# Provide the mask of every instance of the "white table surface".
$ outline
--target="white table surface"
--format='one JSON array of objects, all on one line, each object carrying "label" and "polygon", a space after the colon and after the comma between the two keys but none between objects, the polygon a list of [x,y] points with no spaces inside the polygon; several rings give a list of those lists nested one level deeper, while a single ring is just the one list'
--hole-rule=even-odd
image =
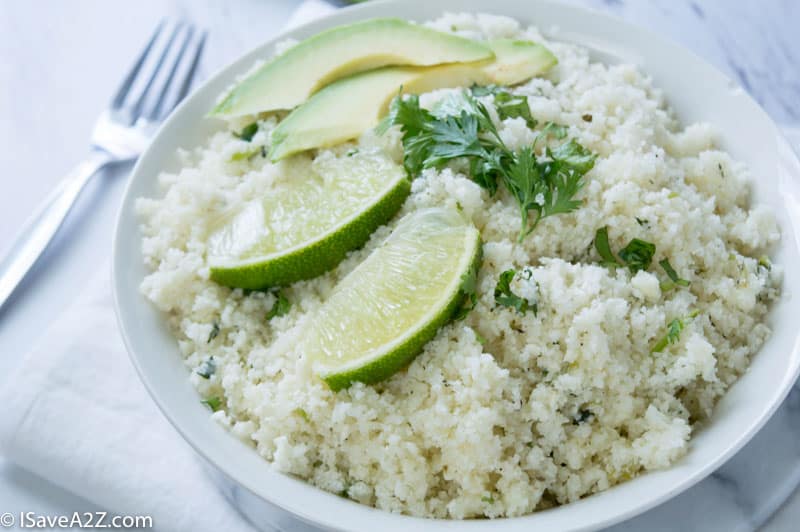
[{"label": "white table surface", "polygon": [[[138,0],[131,2],[100,0],[4,0],[0,2],[0,147],[0,169],[0,253],[9,243],[22,221],[61,176],[84,154],[90,126],[159,19],[164,16],[183,17],[210,28],[210,37],[200,73],[204,77],[281,28],[300,0]],[[571,0],[620,15],[666,35],[692,49],[734,77],[759,100],[777,122],[800,125],[800,31],[800,3],[796,0],[658,0]],[[0,381],[48,324],[81,290],[86,280],[107,262],[115,212],[125,178],[125,168],[99,176],[87,189],[55,242],[0,315]],[[91,505],[0,459],[0,512],[32,511],[55,514],[91,509]],[[800,492],[763,529],[772,531],[797,530],[800,517]],[[742,523],[752,518],[743,507]],[[800,414],[791,419],[800,423]]]}]

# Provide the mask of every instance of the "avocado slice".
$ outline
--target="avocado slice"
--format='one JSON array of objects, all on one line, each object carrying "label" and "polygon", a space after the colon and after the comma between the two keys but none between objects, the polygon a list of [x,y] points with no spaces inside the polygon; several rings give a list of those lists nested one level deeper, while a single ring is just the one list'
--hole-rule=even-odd
[{"label": "avocado slice", "polygon": [[314,148],[329,147],[359,136],[365,131],[377,125],[381,117],[386,114],[392,99],[401,91],[407,93],[422,93],[441,88],[477,85],[513,85],[545,72],[557,63],[556,57],[544,46],[528,41],[500,39],[487,42],[496,55],[494,59],[470,63],[461,63],[428,67],[387,67],[354,75],[330,84],[288,115],[272,133],[271,160],[276,161],[298,152]]},{"label": "avocado slice", "polygon": [[211,116],[232,117],[267,111],[292,109],[307,100],[312,94],[333,81],[356,73],[389,65],[404,65],[427,66],[448,63],[472,62],[492,58],[493,51],[483,43],[441,32],[397,18],[377,18],[329,29],[299,43],[252,72],[230,90],[211,112]]}]

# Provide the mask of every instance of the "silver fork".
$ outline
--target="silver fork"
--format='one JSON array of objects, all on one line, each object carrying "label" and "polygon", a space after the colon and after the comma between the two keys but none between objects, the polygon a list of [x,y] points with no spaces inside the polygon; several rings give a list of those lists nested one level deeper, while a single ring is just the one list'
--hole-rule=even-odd
[{"label": "silver fork", "polygon": [[143,152],[158,126],[190,90],[204,46],[207,32],[199,32],[190,24],[162,21],[118,89],[108,109],[99,116],[94,126],[88,157],[74,168],[55,188],[27,221],[11,246],[6,256],[0,259],[0,309],[2,307],[45,249],[63,222],[84,187],[98,171],[112,164],[133,161]]}]

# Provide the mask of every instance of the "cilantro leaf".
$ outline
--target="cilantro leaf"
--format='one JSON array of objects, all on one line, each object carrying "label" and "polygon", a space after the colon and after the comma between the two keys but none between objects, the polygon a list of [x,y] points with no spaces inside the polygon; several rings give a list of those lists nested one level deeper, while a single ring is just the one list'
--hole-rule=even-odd
[{"label": "cilantro leaf", "polygon": [[276,317],[284,316],[289,312],[291,305],[289,301],[282,293],[278,293],[276,301],[273,305],[271,309],[267,313],[265,319],[268,321]]},{"label": "cilantro leaf", "polygon": [[574,140],[573,138],[557,147],[552,151],[548,150],[548,154],[553,161],[554,171],[569,173],[577,173],[584,174],[593,168],[596,159],[596,155],[592,153]]},{"label": "cilantro leaf", "polygon": [[253,122],[243,128],[241,132],[232,134],[238,138],[247,142],[250,142],[257,132],[259,128],[257,122]]},{"label": "cilantro leaf", "polygon": [[464,91],[460,91],[447,94],[434,105],[430,111],[432,115],[439,119],[442,119],[449,116],[459,116],[465,111],[474,115],[475,107],[473,103],[475,99],[469,98],[469,94]]},{"label": "cilantro leaf", "polygon": [[502,88],[495,85],[481,86],[476,85],[470,88],[471,95],[478,97],[491,95],[494,96],[494,104],[500,119],[514,118],[519,117],[524,119],[529,128],[534,128],[538,123],[531,114],[527,96],[514,94]]},{"label": "cilantro leaf", "polygon": [[404,165],[411,176],[417,174],[426,168],[439,167],[450,160],[461,157],[480,157],[486,154],[479,135],[479,126],[486,120],[490,121],[486,112],[484,117],[479,117],[480,111],[478,102],[472,102],[476,107],[469,110],[463,108],[458,116],[444,115],[437,117],[430,112],[420,107],[418,95],[411,95],[405,98],[398,97],[393,101],[387,121],[379,127],[382,131],[392,125],[399,124],[403,133]]},{"label": "cilantro leaf", "polygon": [[633,238],[619,253],[619,258],[625,263],[632,274],[642,270],[646,271],[652,263],[652,259],[657,247],[652,243],[641,240],[637,238]]},{"label": "cilantro leaf", "polygon": [[[461,99],[463,103],[450,105],[446,110],[439,109],[440,117],[420,107],[418,96],[397,97],[393,100],[388,117],[378,128],[378,132],[386,131],[391,125],[400,125],[403,135],[404,165],[408,173],[413,176],[419,174],[423,169],[442,166],[450,160],[465,157],[470,159],[470,165],[474,180],[493,194],[497,187],[497,175],[502,168],[505,154],[493,151],[492,146],[496,140],[483,138],[481,133],[488,132],[495,137],[499,137],[488,112],[482,105],[464,91]],[[454,111],[458,107],[459,115],[455,116],[446,113]]]},{"label": "cilantro leaf", "polygon": [[448,116],[437,122],[435,127],[430,128],[430,138],[432,142],[424,164],[425,167],[440,167],[444,163],[450,160],[461,157],[481,157],[484,153],[484,148],[479,137],[479,124],[476,116],[463,111],[458,117]]},{"label": "cilantro leaf", "polygon": [[531,301],[514,294],[509,285],[516,275],[516,270],[510,269],[501,273],[494,291],[494,297],[497,304],[510,308],[515,309],[518,313],[523,314],[529,310],[533,311],[535,316],[538,312],[538,303],[535,301]]},{"label": "cilantro leaf", "polygon": [[559,140],[566,138],[567,134],[567,127],[556,123],[549,120],[542,129],[537,136],[536,140],[550,136],[551,136]]},{"label": "cilantro leaf", "polygon": [[666,291],[670,290],[678,286],[683,287],[687,287],[691,284],[688,280],[680,278],[669,262],[669,260],[665,258],[659,262],[659,264],[669,277],[670,281],[661,283],[661,290]]},{"label": "cilantro leaf", "polygon": [[505,91],[501,91],[495,94],[495,103],[498,115],[502,119],[519,117],[524,119],[529,128],[533,128],[538,124],[531,114],[527,97],[515,95]]},{"label": "cilantro leaf", "polygon": [[573,139],[553,150],[547,150],[547,154],[552,160],[544,166],[542,174],[545,180],[549,183],[548,190],[549,194],[545,195],[546,202],[543,211],[543,216],[549,216],[555,214],[571,212],[581,205],[581,201],[575,200],[574,197],[583,185],[582,176],[594,166],[595,157]]},{"label": "cilantro leaf", "polygon": [[[541,215],[546,199],[548,188],[540,174],[540,169],[531,147],[525,147],[518,152],[516,158],[509,164],[504,182],[509,191],[519,204],[521,219],[521,227],[519,237],[520,241],[533,230]],[[529,226],[528,218],[530,210],[535,210],[538,214],[533,224]]]}]

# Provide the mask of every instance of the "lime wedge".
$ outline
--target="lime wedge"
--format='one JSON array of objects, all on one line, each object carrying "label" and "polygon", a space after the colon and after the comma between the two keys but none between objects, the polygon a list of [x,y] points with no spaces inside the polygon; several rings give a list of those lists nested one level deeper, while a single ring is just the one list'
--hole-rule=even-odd
[{"label": "lime wedge", "polygon": [[314,370],[334,391],[348,386],[354,381],[371,383],[386,379],[410,362],[435,335],[439,328],[451,318],[463,299],[463,289],[479,266],[481,245],[479,231],[455,210],[442,208],[431,208],[415,212],[403,218],[388,239],[337,285],[329,297],[315,314],[300,344],[300,349],[312,360]]},{"label": "lime wedge", "polygon": [[224,285],[249,289],[259,289],[287,284],[315,277],[336,266],[349,251],[363,245],[375,229],[392,218],[410,192],[410,183],[403,168],[381,151],[362,151],[338,157],[327,154],[316,159],[307,174],[294,176],[272,190],[262,199],[250,203],[240,210],[223,217],[207,240],[207,258],[211,279]]}]

